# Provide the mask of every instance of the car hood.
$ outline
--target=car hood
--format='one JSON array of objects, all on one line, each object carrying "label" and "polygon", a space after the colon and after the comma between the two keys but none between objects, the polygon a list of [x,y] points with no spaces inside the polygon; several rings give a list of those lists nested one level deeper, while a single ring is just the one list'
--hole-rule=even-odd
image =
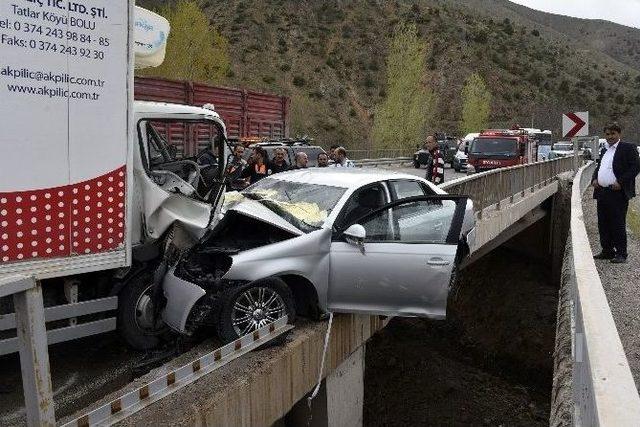
[{"label": "car hood", "polygon": [[233,205],[228,206],[226,212],[232,211],[272,225],[298,236],[305,233],[281,217],[258,201],[242,197],[232,204]]}]

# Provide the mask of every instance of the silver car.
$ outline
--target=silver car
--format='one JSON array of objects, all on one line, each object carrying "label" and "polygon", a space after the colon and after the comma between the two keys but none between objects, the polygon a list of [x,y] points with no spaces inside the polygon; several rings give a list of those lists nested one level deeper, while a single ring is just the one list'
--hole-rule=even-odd
[{"label": "silver car", "polygon": [[398,316],[419,316],[440,319],[445,318],[448,293],[455,275],[457,265],[473,245],[475,233],[472,203],[467,197],[450,195],[423,179],[410,175],[376,170],[328,169],[313,168],[280,173],[261,180],[240,193],[228,193],[223,220],[170,268],[162,283],[166,304],[163,310],[163,319],[174,331],[189,335],[202,326],[214,326],[223,340],[230,341],[265,325],[286,314],[292,320],[297,313],[316,318],[330,311]]}]

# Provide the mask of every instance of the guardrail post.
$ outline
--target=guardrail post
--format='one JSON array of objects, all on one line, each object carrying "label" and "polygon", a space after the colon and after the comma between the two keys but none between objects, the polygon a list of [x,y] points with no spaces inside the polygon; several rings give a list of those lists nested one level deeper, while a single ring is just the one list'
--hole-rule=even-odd
[{"label": "guardrail post", "polygon": [[55,417],[52,387],[50,372],[42,293],[40,285],[35,279],[18,276],[0,280],[0,297],[13,294],[16,325],[21,367],[24,398],[27,415],[27,426],[55,426]]}]

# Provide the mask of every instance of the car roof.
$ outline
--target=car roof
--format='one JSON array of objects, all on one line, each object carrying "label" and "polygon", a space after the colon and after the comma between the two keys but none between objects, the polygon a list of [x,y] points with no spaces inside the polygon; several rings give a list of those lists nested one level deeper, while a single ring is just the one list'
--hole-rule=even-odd
[{"label": "car roof", "polygon": [[425,181],[414,175],[390,171],[354,168],[337,168],[333,167],[319,168],[312,168],[301,169],[278,173],[269,177],[285,181],[304,183],[310,183],[345,188],[358,188],[364,185],[380,181],[398,179],[407,179]]}]

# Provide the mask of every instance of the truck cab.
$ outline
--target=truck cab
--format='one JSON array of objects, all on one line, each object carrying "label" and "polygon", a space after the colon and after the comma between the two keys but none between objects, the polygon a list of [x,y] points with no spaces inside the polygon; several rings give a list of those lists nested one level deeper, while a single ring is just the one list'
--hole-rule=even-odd
[{"label": "truck cab", "polygon": [[521,130],[514,130],[492,129],[483,131],[473,140],[468,150],[468,161],[467,172],[470,173],[482,172],[498,168],[506,167],[533,162],[537,157],[537,148],[534,140],[529,138],[528,132]]}]

